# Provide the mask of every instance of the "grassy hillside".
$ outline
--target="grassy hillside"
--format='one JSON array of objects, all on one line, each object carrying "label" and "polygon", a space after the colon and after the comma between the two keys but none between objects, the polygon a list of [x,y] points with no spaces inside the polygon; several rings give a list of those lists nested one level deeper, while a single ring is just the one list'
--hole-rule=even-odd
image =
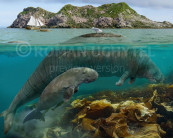
[{"label": "grassy hillside", "polygon": [[98,18],[102,16],[116,18],[114,17],[118,17],[118,14],[123,13],[124,15],[133,14],[137,14],[136,11],[129,7],[126,3],[122,2],[123,3],[119,3],[115,4],[116,3],[109,4],[105,4],[101,6],[100,6],[97,8],[90,5],[85,6],[81,7],[74,6],[69,4],[64,6],[58,13],[61,13],[67,16],[71,16],[73,15],[81,17],[87,17]]},{"label": "grassy hillside", "polygon": [[30,17],[33,16],[40,19],[47,27],[54,28],[90,28],[94,26],[96,27],[105,28],[172,28],[173,26],[171,23],[167,22],[155,22],[149,19],[142,15],[140,15],[134,10],[130,7],[124,2],[119,3],[105,4],[98,7],[90,6],[92,5],[87,5],[82,7],[74,6],[70,4],[65,5],[61,10],[56,13],[53,13],[45,10],[39,7],[36,8],[32,7],[25,8],[18,16],[11,26],[11,27],[18,28],[26,27],[27,23],[28,22]]}]

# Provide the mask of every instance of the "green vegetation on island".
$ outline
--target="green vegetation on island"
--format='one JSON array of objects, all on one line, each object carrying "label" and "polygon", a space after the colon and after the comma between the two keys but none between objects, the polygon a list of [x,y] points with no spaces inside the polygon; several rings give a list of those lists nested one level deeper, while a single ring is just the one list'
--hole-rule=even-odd
[{"label": "green vegetation on island", "polygon": [[93,7],[95,6],[88,5],[81,7],[74,6],[70,4],[65,5],[59,12],[55,13],[50,12],[43,9],[39,7],[36,8],[32,7],[25,8],[18,16],[17,18],[10,27],[13,28],[22,28],[26,27],[27,23],[32,15],[33,16],[37,18],[38,18],[44,23],[46,27],[53,28],[90,28],[94,26],[94,27],[107,28],[172,28],[173,24],[170,23],[166,21],[162,22],[159,22],[153,21],[149,19],[142,15],[140,15],[134,10],[130,7],[124,2],[119,3],[105,4],[98,7]]}]

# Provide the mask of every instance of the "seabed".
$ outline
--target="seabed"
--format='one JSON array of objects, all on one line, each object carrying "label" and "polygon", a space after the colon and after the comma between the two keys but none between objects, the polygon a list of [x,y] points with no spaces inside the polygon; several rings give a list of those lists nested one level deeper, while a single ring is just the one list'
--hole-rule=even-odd
[{"label": "seabed", "polygon": [[[71,137],[82,138],[97,137],[104,138],[102,137],[127,138],[152,138],[169,137],[173,137],[173,122],[172,118],[173,114],[173,85],[165,84],[151,84],[145,87],[135,88],[129,90],[117,91],[104,91],[96,93],[92,95],[78,96],[77,98],[73,98],[73,100],[63,108],[54,111],[54,117],[52,117],[50,113],[46,113],[49,117],[56,119],[52,122],[46,127],[38,128],[32,135],[27,133],[23,126],[19,125],[13,128],[14,132],[9,133],[8,137],[37,137],[56,138]],[[31,109],[36,105],[32,104],[24,107],[26,112],[29,109]],[[29,124],[25,125],[30,129],[35,130],[36,126],[33,126],[33,123]],[[61,113],[61,117],[55,116],[59,113]]]}]

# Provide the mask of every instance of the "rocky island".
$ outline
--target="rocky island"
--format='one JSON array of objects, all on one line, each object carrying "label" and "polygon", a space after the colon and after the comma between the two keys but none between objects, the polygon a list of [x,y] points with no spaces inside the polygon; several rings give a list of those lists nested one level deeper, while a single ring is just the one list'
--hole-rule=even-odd
[{"label": "rocky island", "polygon": [[173,24],[167,21],[161,22],[152,21],[144,16],[139,14],[134,10],[127,5],[126,3],[122,2],[123,3],[119,3],[105,4],[98,7],[94,7],[90,5],[85,6],[81,7],[74,6],[69,4],[64,6],[59,12],[55,13],[50,12],[43,9],[39,7],[36,8],[32,7],[25,8],[17,17],[17,18],[10,27],[11,28],[25,28],[31,16],[33,16],[40,19],[45,25],[45,27],[50,28],[90,28],[94,26],[94,27],[105,28],[173,28]]}]

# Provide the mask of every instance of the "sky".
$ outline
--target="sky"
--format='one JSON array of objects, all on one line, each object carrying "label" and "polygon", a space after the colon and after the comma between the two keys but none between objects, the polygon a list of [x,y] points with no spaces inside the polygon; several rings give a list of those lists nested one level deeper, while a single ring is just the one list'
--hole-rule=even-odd
[{"label": "sky", "polygon": [[91,5],[95,6],[99,6],[103,4],[112,3],[126,2],[129,6],[135,10],[140,14],[145,16],[150,19],[156,21],[168,21],[173,23],[173,0],[0,0],[0,27],[6,27],[11,25],[13,21],[17,18],[17,15],[25,8],[30,6],[35,7],[40,7],[49,11],[53,12],[57,12],[66,4],[72,4],[78,6]]}]

